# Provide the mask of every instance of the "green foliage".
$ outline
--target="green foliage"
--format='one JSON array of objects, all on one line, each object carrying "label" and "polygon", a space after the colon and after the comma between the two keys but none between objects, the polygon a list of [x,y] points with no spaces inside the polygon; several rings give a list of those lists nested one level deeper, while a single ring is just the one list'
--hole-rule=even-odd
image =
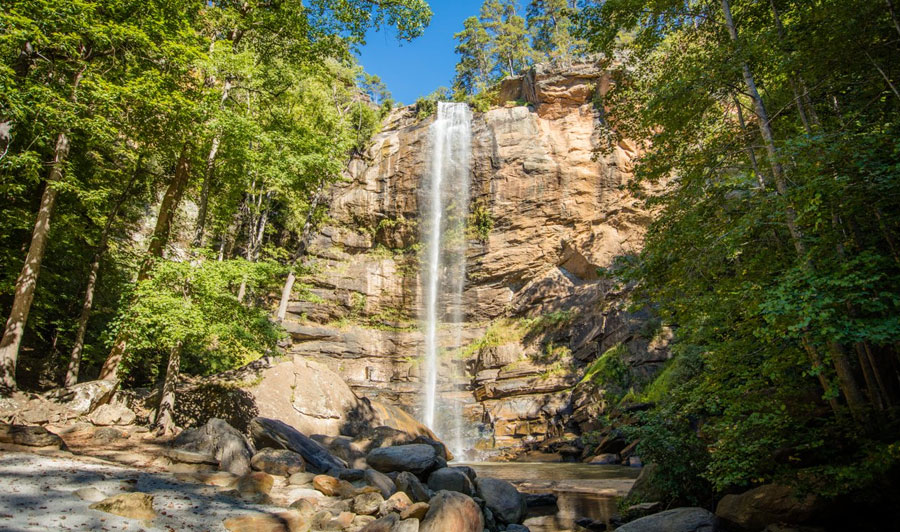
[{"label": "green foliage", "polygon": [[227,261],[176,262],[159,261],[148,279],[137,284],[134,295],[135,299],[121,319],[120,328],[128,333],[132,349],[124,366],[135,383],[154,377],[169,350],[178,343],[182,343],[182,370],[190,374],[203,375],[219,372],[245,364],[271,351],[283,334],[269,319],[265,309],[242,304],[236,296],[237,288],[243,281],[250,292],[262,292],[272,288],[280,269],[279,265],[263,262],[251,263],[239,259]]},{"label": "green foliage", "polygon": [[487,242],[494,225],[494,222],[489,209],[484,203],[476,202],[472,208],[469,217],[467,227],[468,237],[480,240],[482,242]]},{"label": "green foliage", "polygon": [[584,53],[586,41],[575,36],[575,19],[579,10],[577,0],[531,0],[526,10],[527,27],[533,37],[533,47],[536,52],[543,54],[546,59],[566,62]]},{"label": "green foliage", "polygon": [[421,120],[436,114],[437,110],[437,104],[441,101],[450,101],[451,99],[449,89],[442,87],[425,96],[418,98],[415,104],[416,106],[417,118]]},{"label": "green foliage", "polygon": [[592,382],[613,394],[621,395],[630,383],[629,370],[622,358],[627,352],[626,348],[622,344],[618,344],[607,350],[587,367],[581,382]]},{"label": "green foliage", "polygon": [[[708,503],[705,485],[719,492],[775,481],[809,487],[832,497],[875,484],[896,466],[897,423],[876,421],[896,418],[900,397],[897,382],[897,340],[900,336],[900,263],[895,242],[900,231],[898,115],[900,99],[885,80],[900,77],[895,45],[898,34],[885,4],[858,0],[817,2],[730,0],[737,40],[728,31],[722,2],[611,0],[589,3],[580,16],[581,32],[594,50],[623,61],[603,102],[607,129],[601,151],[611,150],[620,139],[644,139],[629,189],[658,211],[641,254],[618,268],[635,287],[637,300],[657,307],[664,322],[675,325],[675,358],[642,395],[658,404],[639,430],[642,458],[659,463],[668,490],[686,500]],[[748,98],[747,74],[765,91],[756,103]],[[666,186],[648,195],[649,184]],[[762,121],[760,106],[769,111]]]}]

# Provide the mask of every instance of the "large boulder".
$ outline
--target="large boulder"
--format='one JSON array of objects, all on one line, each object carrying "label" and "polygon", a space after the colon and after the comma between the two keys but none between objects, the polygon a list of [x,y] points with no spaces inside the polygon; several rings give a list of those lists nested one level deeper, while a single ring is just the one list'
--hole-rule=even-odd
[{"label": "large boulder", "polygon": [[277,449],[265,448],[254,455],[251,460],[251,467],[256,470],[262,471],[273,475],[289,477],[294,474],[305,471],[305,462],[300,454],[286,449]]},{"label": "large boulder", "polygon": [[427,444],[410,444],[388,447],[376,448],[369,452],[366,460],[370,467],[384,473],[408,471],[418,476],[423,475],[436,468],[439,462],[434,447]]},{"label": "large boulder", "polygon": [[468,475],[463,470],[451,467],[445,467],[436,470],[431,473],[428,479],[428,487],[436,492],[441,490],[456,491],[470,496],[474,494],[474,486]]},{"label": "large boulder", "polygon": [[415,502],[427,502],[431,497],[430,493],[414,474],[405,471],[399,473],[394,481],[398,490],[405,493]]},{"label": "large boulder", "polygon": [[81,415],[88,414],[98,407],[108,402],[112,397],[118,385],[118,381],[114,379],[108,380],[99,380],[80,383],[72,386],[51,391],[46,394],[46,398],[65,404],[66,408],[74,413]]},{"label": "large boulder", "polygon": [[95,425],[101,426],[120,425],[129,425],[135,422],[136,416],[134,412],[125,406],[120,404],[103,404],[96,408],[90,416],[90,421]]},{"label": "large boulder", "polygon": [[736,495],[727,495],[721,499],[716,509],[716,515],[731,526],[748,531],[758,531],[773,523],[801,524],[810,521],[823,506],[820,497],[810,494],[799,498],[794,489],[787,486],[772,484],[766,484]]},{"label": "large boulder", "polygon": [[130,492],[116,495],[91,504],[89,508],[132,519],[147,520],[151,520],[155,518],[156,514],[153,508],[154,495],[138,492]]},{"label": "large boulder", "polygon": [[457,492],[441,491],[429,501],[429,508],[419,527],[420,532],[484,532],[484,519],[480,507],[472,498]]},{"label": "large boulder", "polygon": [[483,477],[478,477],[475,481],[477,496],[484,500],[487,507],[497,519],[508,524],[521,523],[526,515],[527,509],[526,498],[511,484],[503,480]]},{"label": "large boulder", "polygon": [[715,532],[719,530],[716,516],[703,508],[693,507],[677,508],[647,516],[628,523],[616,529],[619,532]]},{"label": "large boulder", "polygon": [[60,448],[64,446],[63,440],[57,435],[40,426],[31,426],[8,424],[0,423],[0,443],[4,443],[35,447],[51,447]]},{"label": "large boulder", "polygon": [[219,469],[230,472],[236,475],[245,475],[251,471],[251,459],[254,454],[254,449],[244,436],[232,426],[220,419],[212,418],[202,427],[185,430],[173,440],[172,446],[178,449],[209,455],[218,461]]},{"label": "large boulder", "polygon": [[333,469],[341,470],[347,467],[346,463],[334,457],[321,445],[280,420],[257,417],[250,422],[250,430],[253,440],[258,447],[267,447],[287,449],[301,455],[306,462],[309,469],[316,472],[325,473]]}]

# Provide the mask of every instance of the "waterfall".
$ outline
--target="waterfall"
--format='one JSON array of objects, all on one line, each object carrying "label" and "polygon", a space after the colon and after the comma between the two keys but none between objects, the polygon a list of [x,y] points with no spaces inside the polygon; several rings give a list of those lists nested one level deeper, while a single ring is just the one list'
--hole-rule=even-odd
[{"label": "waterfall", "polygon": [[[455,453],[462,450],[462,410],[459,402],[443,400],[438,406],[439,387],[442,382],[453,386],[457,381],[453,372],[454,364],[441,364],[441,351],[452,352],[459,350],[463,318],[462,297],[465,277],[466,257],[466,225],[468,213],[470,156],[471,152],[471,113],[466,103],[442,103],[438,104],[437,117],[430,129],[431,160],[430,169],[420,192],[420,209],[424,254],[421,267],[424,295],[425,368],[423,422],[448,444]],[[451,368],[442,372],[442,366]]]}]

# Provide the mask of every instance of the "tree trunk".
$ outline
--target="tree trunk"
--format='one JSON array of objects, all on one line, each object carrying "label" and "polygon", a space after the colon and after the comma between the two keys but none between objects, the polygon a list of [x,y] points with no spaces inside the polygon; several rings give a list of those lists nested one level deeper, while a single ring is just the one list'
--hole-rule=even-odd
[{"label": "tree trunk", "polygon": [[[761,189],[765,190],[766,184],[765,179],[760,171],[755,153],[752,146],[748,143],[746,150],[753,170]],[[749,137],[747,130],[742,108],[737,96],[733,96],[734,102],[736,106],[739,124],[744,135]]]},{"label": "tree trunk", "polygon": [[[176,213],[190,176],[189,143],[184,143],[176,167],[175,174],[167,189],[160,206],[156,224],[148,247],[147,256],[142,265],[137,278],[137,283],[147,279],[155,259],[162,257],[170,235],[171,222]],[[115,340],[114,344],[108,356],[101,369],[99,379],[116,379],[118,368],[127,347],[127,335],[120,331]]]},{"label": "tree trunk", "polygon": [[166,372],[163,383],[160,396],[160,402],[157,411],[155,422],[156,429],[158,435],[171,435],[175,430],[174,411],[176,396],[176,387],[180,369],[180,362],[182,347],[182,342],[178,341],[172,348],[169,355]]},{"label": "tree trunk", "polygon": [[291,262],[291,267],[287,278],[282,290],[281,297],[277,313],[277,320],[280,324],[285,319],[288,304],[296,278],[295,272],[297,263],[304,254],[308,245],[312,230],[312,223],[315,216],[315,213],[322,198],[322,192],[324,188],[324,178],[319,184],[305,220],[297,250]]},{"label": "tree trunk", "polygon": [[16,386],[15,374],[18,354],[31,305],[33,300],[36,283],[43,257],[48,241],[51,217],[58,191],[54,185],[62,179],[62,168],[67,157],[69,149],[69,141],[66,133],[59,133],[55,147],[54,158],[42,196],[30,244],[24,264],[16,283],[13,303],[0,344],[0,391],[13,391]]},{"label": "tree trunk", "polygon": [[[221,133],[217,131],[212,140],[210,150],[207,156],[204,177],[198,209],[198,214],[195,229],[195,234],[193,242],[193,247],[198,247],[202,246],[208,209],[209,194],[215,166],[215,162],[217,154],[221,141]],[[224,84],[223,91],[218,110],[222,111],[229,94],[231,87],[231,82],[227,79]]]},{"label": "tree trunk", "polygon": [[[747,62],[741,58],[741,67],[744,80],[753,103],[771,167],[777,192],[787,200],[787,187],[785,173],[779,159],[768,114],[758,90],[752,73]],[[852,367],[842,346],[835,342],[827,341],[827,347],[832,358],[832,362],[846,400],[854,417],[861,422],[865,417],[865,400],[853,374]],[[808,269],[814,268],[808,257],[802,234],[796,222],[796,212],[788,201],[785,207],[786,224],[791,235],[796,252]],[[731,39],[735,45],[736,49],[740,54],[740,41],[732,16],[729,0],[720,0]]]},{"label": "tree trunk", "polygon": [[893,23],[894,27],[900,37],[900,24],[898,21],[896,14],[895,9],[891,0],[885,0],[886,4],[888,8],[889,14]]}]

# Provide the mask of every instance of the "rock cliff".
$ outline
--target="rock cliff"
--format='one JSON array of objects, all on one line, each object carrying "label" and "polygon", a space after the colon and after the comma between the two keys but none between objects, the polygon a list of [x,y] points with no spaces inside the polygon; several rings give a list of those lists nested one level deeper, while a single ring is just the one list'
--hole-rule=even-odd
[{"label": "rock cliff", "polygon": [[[622,293],[599,273],[618,257],[639,251],[651,215],[623,185],[629,180],[638,144],[624,140],[610,150],[599,151],[604,126],[602,102],[612,77],[596,63],[584,62],[562,69],[541,65],[524,76],[503,81],[496,107],[473,116],[473,131],[463,349],[445,354],[442,364],[453,366],[462,379],[442,383],[444,399],[462,402],[468,419],[479,425],[482,448],[516,448],[566,433],[595,429],[595,419],[610,396],[620,397],[648,380],[668,357],[666,334],[647,314],[628,313]],[[331,190],[330,222],[311,240],[308,272],[297,285],[285,325],[292,338],[291,352],[318,360],[343,377],[359,395],[416,411],[420,403],[422,337],[419,331],[420,290],[418,213],[421,180],[428,170],[430,117],[418,118],[414,106],[394,110],[366,153],[350,162],[346,180]]]}]

